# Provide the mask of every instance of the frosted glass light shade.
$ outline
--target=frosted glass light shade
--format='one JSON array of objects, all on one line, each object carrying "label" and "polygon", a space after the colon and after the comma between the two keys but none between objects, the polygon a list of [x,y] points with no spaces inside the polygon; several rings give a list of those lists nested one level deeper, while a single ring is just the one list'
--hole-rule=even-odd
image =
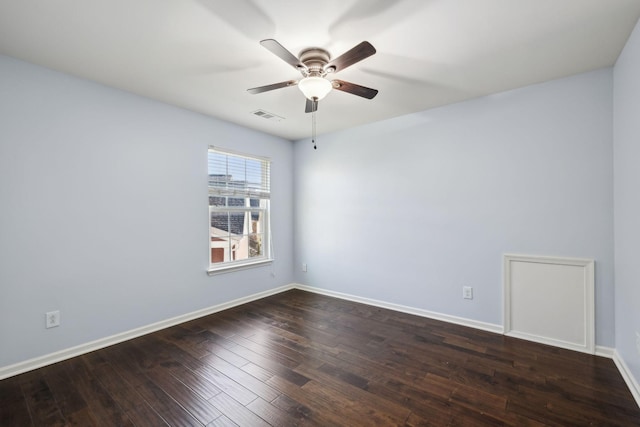
[{"label": "frosted glass light shade", "polygon": [[321,77],[314,76],[308,77],[302,79],[298,82],[298,86],[307,99],[311,100],[315,99],[320,100],[324,98],[332,89],[332,85],[329,81]]}]

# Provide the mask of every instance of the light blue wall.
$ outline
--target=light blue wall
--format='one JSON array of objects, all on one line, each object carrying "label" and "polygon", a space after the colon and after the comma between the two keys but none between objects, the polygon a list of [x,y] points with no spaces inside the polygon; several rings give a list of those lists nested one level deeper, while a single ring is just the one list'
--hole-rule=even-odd
[{"label": "light blue wall", "polygon": [[[296,142],[294,159],[295,249],[296,281],[308,285],[493,324],[502,324],[502,254],[511,253],[592,258],[596,260],[596,344],[613,348],[614,334],[612,148],[612,69],[604,69],[318,137],[317,151],[307,140]],[[462,300],[462,285],[474,287],[474,300]],[[308,263],[308,273],[300,272],[301,263]],[[323,123],[320,109],[318,123]]]},{"label": "light blue wall", "polygon": [[615,221],[616,333],[616,349],[636,380],[640,383],[640,343],[636,346],[637,334],[640,334],[640,262],[638,258],[640,251],[640,138],[640,23],[634,30],[614,68],[614,177]]},{"label": "light blue wall", "polygon": [[[292,151],[291,142],[2,56],[0,58],[0,367],[5,366],[276,287],[292,283]],[[272,266],[208,277],[207,146],[211,144],[272,158],[274,261]],[[44,312],[60,309],[62,324],[59,328],[44,330]]]},{"label": "light blue wall", "polygon": [[[502,324],[501,256],[504,252],[595,258],[596,262],[596,344],[614,347],[613,232],[612,70],[602,70],[389,120],[320,137],[318,151],[306,140],[294,144],[237,126],[8,58],[0,58],[0,367],[296,281],[313,286],[495,324]],[[209,143],[273,158],[273,224],[276,261],[272,266],[212,277],[207,277],[206,150]],[[627,47],[628,67],[622,59],[616,69],[616,110],[622,104],[631,116],[638,99],[622,99],[635,83],[631,77],[638,64],[637,48]],[[629,161],[617,174],[616,191],[627,193],[625,203],[633,202],[633,145],[616,140],[616,148],[629,150],[629,157],[616,152],[616,166]],[[618,293],[618,324],[636,314],[629,302],[638,300],[637,288],[629,278],[628,295]],[[56,309],[62,312],[62,327],[45,331],[43,312]],[[619,326],[620,351],[630,360],[633,344]],[[475,300],[462,300],[461,285],[474,286]],[[627,132],[629,142],[639,135],[635,129]],[[299,272],[301,263],[308,263],[308,273]],[[636,273],[633,266],[626,266],[630,278]],[[625,88],[619,89],[627,68]],[[625,217],[632,223],[636,210]]]}]

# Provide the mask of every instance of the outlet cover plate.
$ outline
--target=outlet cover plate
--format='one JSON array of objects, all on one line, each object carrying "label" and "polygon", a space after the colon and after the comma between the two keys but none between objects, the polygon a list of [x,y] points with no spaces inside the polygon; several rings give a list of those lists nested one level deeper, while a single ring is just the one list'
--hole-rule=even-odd
[{"label": "outlet cover plate", "polygon": [[60,311],[53,311],[45,313],[45,325],[46,329],[60,326]]}]

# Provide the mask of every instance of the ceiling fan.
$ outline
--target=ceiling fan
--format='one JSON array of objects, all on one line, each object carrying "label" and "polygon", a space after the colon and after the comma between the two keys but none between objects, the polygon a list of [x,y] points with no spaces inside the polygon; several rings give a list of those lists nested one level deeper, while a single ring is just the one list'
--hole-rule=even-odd
[{"label": "ceiling fan", "polygon": [[331,90],[335,89],[372,100],[377,94],[378,90],[359,85],[338,79],[328,80],[327,75],[336,73],[376,53],[375,48],[365,40],[337,58],[331,59],[329,52],[320,48],[308,48],[300,52],[299,57],[295,56],[274,39],[264,39],[260,44],[300,72],[303,78],[248,89],[248,93],[255,94],[297,85],[303,93],[307,99],[305,109],[307,113],[317,111],[319,101],[325,97]]}]

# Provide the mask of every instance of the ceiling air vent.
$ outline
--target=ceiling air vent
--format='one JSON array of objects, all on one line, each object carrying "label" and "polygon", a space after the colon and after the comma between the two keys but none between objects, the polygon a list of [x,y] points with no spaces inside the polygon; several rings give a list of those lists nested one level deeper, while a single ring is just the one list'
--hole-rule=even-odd
[{"label": "ceiling air vent", "polygon": [[268,120],[272,121],[276,121],[278,122],[284,120],[284,118],[275,114],[260,109],[252,112],[255,116],[261,117]]}]

